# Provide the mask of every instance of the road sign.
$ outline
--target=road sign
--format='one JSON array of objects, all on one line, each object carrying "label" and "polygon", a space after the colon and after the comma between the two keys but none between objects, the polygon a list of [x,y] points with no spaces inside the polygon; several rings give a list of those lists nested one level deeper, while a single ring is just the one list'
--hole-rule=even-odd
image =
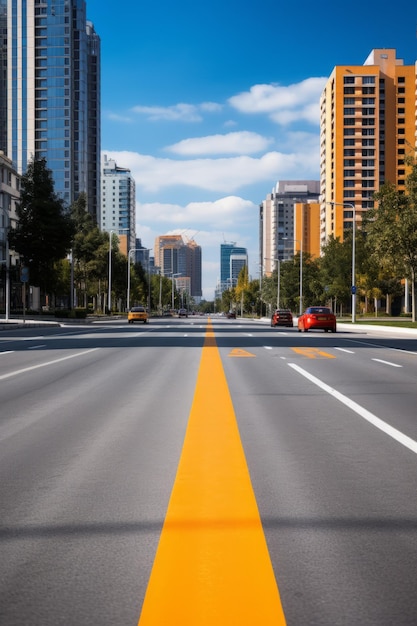
[{"label": "road sign", "polygon": [[29,281],[29,268],[27,267],[21,267],[20,274],[20,278],[21,282],[26,283]]}]

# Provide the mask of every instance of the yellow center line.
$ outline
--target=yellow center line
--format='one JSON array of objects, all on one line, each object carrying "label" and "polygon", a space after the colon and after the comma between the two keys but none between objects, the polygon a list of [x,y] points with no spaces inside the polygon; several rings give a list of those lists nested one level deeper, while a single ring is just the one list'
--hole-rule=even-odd
[{"label": "yellow center line", "polygon": [[226,380],[211,324],[209,320],[194,397],[181,456],[138,626],[284,626],[285,620],[270,558]]}]

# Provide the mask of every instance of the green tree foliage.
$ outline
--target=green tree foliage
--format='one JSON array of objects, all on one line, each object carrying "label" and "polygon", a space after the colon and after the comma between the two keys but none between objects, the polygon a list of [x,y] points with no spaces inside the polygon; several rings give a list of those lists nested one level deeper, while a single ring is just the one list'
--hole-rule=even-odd
[{"label": "green tree foliage", "polygon": [[322,249],[322,256],[320,262],[320,277],[323,296],[334,303],[334,309],[337,310],[338,305],[348,309],[351,297],[352,275],[352,241],[350,235],[342,242],[337,238],[331,236]]},{"label": "green tree foliage", "polygon": [[88,299],[92,296],[98,294],[98,282],[104,282],[107,276],[108,262],[107,254],[109,237],[107,233],[101,232],[91,216],[87,210],[87,199],[85,194],[80,194],[79,198],[75,201],[71,207],[71,214],[75,228],[75,233],[72,245],[72,253],[74,276],[74,284],[79,293],[83,295],[83,306],[87,307]]},{"label": "green tree foliage", "polygon": [[410,173],[406,179],[406,192],[401,194],[391,182],[385,183],[375,195],[375,199],[378,203],[376,208],[370,210],[366,213],[364,225],[366,230],[369,249],[383,269],[398,277],[404,277],[411,278],[412,290],[412,320],[416,322],[415,287],[417,264],[417,164],[415,160],[409,157],[406,161],[410,168]]},{"label": "green tree foliage", "polygon": [[56,263],[64,258],[70,250],[74,231],[74,227],[71,217],[65,210],[63,201],[55,194],[51,171],[47,168],[45,159],[34,160],[29,163],[26,173],[22,176],[20,201],[16,209],[18,220],[16,227],[9,232],[9,244],[21,257],[23,264],[29,268],[30,283],[35,286],[39,286],[44,293],[54,293],[56,283],[58,278]]}]

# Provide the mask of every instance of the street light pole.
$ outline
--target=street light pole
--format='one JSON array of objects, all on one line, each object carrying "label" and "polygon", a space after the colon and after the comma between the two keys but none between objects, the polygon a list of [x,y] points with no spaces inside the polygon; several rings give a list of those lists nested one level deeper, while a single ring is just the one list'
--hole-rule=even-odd
[{"label": "street light pole", "polygon": [[109,256],[108,265],[109,269],[108,280],[108,314],[112,313],[111,312],[111,294],[112,266],[112,235],[114,231],[110,229],[109,234]]},{"label": "street light pole", "polygon": [[9,321],[10,313],[10,270],[9,247],[8,237],[10,222],[9,215],[7,211],[4,207],[0,207],[4,214],[4,218],[5,226],[4,224],[5,244],[5,305],[5,321]]},{"label": "street light pole", "polygon": [[172,273],[172,309],[174,309],[174,280],[176,276],[181,276],[181,273]]},{"label": "street light pole", "polygon": [[355,204],[351,203],[346,203],[328,202],[327,204],[338,206],[347,207],[351,208],[353,213],[352,234],[352,252],[351,287],[352,324],[356,322],[356,284],[355,286],[356,276],[355,261],[356,253],[355,249],[356,245],[356,211]]},{"label": "street light pole", "polygon": [[[301,316],[303,312],[303,241],[301,237],[301,240],[293,239],[292,241],[300,244],[300,262],[299,283],[299,315]],[[283,238],[283,240],[288,240],[288,238]]]}]

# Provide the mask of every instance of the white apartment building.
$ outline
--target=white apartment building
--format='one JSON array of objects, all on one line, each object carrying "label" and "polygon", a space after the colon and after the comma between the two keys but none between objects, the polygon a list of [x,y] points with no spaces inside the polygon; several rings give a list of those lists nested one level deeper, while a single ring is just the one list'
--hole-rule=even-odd
[{"label": "white apartment building", "polygon": [[136,195],[135,190],[135,181],[129,169],[118,166],[114,160],[103,154],[102,161],[101,184],[101,230],[108,232],[112,231],[122,239],[126,240],[126,250],[121,250],[127,254],[128,250],[134,249],[136,244],[135,221]]}]

